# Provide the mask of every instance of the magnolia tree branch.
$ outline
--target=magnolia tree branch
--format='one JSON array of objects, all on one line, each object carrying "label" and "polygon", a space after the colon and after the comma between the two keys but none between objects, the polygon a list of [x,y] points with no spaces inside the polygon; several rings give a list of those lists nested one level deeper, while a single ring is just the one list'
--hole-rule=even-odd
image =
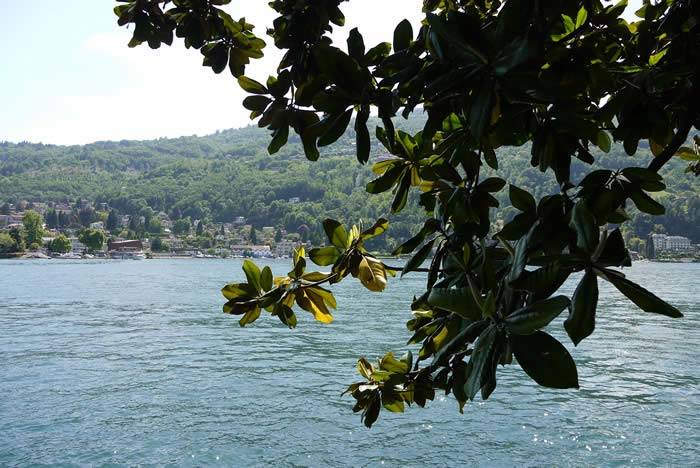
[{"label": "magnolia tree branch", "polygon": [[681,125],[671,141],[662,152],[652,160],[648,167],[649,170],[657,172],[667,163],[668,163],[686,141],[693,126],[693,119],[690,113],[685,116]]}]

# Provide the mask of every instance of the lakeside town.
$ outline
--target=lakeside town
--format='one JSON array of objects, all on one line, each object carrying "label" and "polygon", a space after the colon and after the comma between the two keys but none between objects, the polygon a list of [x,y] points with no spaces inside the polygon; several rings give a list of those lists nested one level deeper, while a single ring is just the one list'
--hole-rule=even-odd
[{"label": "lakeside town", "polygon": [[[242,216],[235,217],[231,222],[209,222],[179,216],[175,219],[164,211],[137,215],[121,214],[106,203],[93,203],[80,199],[72,203],[22,201],[15,204],[7,203],[0,205],[0,258],[52,258],[75,259],[109,258],[116,259],[181,258],[287,258],[300,246],[312,248],[307,227],[302,225],[297,232],[288,232],[283,227],[267,226],[254,227]],[[653,231],[637,248],[630,251],[633,260],[650,260],[664,262],[700,262],[700,245],[692,243],[688,237]]]},{"label": "lakeside town", "polygon": [[105,203],[93,204],[84,200],[79,200],[74,203],[34,202],[6,203],[0,206],[0,258],[53,258],[74,259],[87,258],[137,259],[154,258],[287,258],[300,246],[311,247],[305,225],[297,232],[288,232],[282,227],[264,226],[256,227],[248,223],[245,217],[237,217],[226,223],[216,223],[182,217],[174,220],[166,212],[158,212],[151,215],[122,215]]}]

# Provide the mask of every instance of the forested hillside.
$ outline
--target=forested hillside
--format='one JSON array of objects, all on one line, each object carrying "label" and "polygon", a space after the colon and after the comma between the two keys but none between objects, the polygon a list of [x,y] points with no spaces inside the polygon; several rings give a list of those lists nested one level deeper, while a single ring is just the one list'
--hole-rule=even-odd
[{"label": "forested hillside", "polygon": [[[307,161],[298,138],[292,137],[290,144],[273,156],[267,154],[268,134],[254,126],[241,129],[228,130],[204,137],[186,137],[145,141],[100,142],[82,146],[63,146],[23,143],[0,143],[0,203],[22,200],[59,202],[82,198],[97,202],[105,202],[125,214],[137,214],[147,207],[173,215],[224,222],[241,215],[257,226],[280,226],[292,231],[305,224],[311,229],[312,237],[322,238],[319,221],[327,216],[347,221],[370,220],[389,214],[389,196],[368,196],[364,189],[372,174],[369,166],[359,166],[354,157],[354,137],[350,131],[334,145],[325,149],[317,163]],[[640,214],[630,207],[633,222],[628,225],[628,234],[643,238],[658,224],[672,234],[685,235],[700,243],[700,180],[684,172],[685,164],[679,160],[671,163],[662,171],[669,189],[660,193],[659,200],[667,209],[666,215],[656,218]],[[528,189],[541,196],[558,191],[553,174],[543,174],[530,166],[529,147],[523,146],[516,151],[499,154],[499,176],[514,184]],[[651,157],[647,148],[641,148],[636,156],[630,157],[615,146],[609,154],[596,154],[598,165],[608,168],[620,168],[635,165],[645,166]],[[417,229],[421,220],[413,196],[413,206],[394,219],[387,247],[391,247]],[[508,207],[507,189],[500,194],[502,218],[508,219],[515,213]],[[572,167],[572,180],[581,180],[585,164],[578,162]],[[423,126],[418,119],[403,123],[405,128],[413,132]],[[373,162],[385,156],[378,146],[372,153]]]}]

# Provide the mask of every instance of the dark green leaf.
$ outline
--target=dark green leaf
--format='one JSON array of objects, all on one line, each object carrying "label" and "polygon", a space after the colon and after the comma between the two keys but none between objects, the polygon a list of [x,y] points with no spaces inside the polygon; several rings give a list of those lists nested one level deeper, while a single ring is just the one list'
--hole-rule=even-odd
[{"label": "dark green leaf", "polygon": [[436,231],[438,227],[438,223],[436,219],[432,218],[426,221],[420,232],[415,236],[407,241],[396,249],[393,253],[393,255],[399,255],[412,252],[413,251],[423,242],[428,235],[432,234]]},{"label": "dark green leaf", "polygon": [[370,135],[367,126],[367,122],[369,115],[369,108],[364,108],[359,112],[355,121],[356,144],[357,158],[360,163],[363,164],[369,160],[371,147]]},{"label": "dark green leaf", "polygon": [[382,193],[387,191],[393,187],[399,181],[405,170],[404,165],[398,165],[388,170],[381,176],[371,181],[367,184],[366,191],[372,194]]},{"label": "dark green leaf", "polygon": [[659,216],[665,214],[665,207],[656,201],[651,197],[641,190],[633,190],[629,195],[632,200],[638,209],[643,212],[656,216]]},{"label": "dark green leaf", "polygon": [[262,289],[261,284],[261,271],[255,263],[250,260],[246,259],[243,264],[242,268],[246,276],[248,282],[256,291],[261,292]]},{"label": "dark green leaf", "polygon": [[328,247],[318,248],[312,249],[309,253],[309,258],[317,265],[322,266],[326,266],[334,264],[339,257],[341,253],[337,247],[333,246],[326,246]]},{"label": "dark green leaf", "polygon": [[683,316],[679,310],[661,299],[646,289],[622,277],[615,274],[609,270],[605,270],[605,278],[611,283],[630,300],[643,310],[647,312],[660,314],[675,318],[679,318]]},{"label": "dark green leaf", "polygon": [[403,176],[396,191],[394,199],[392,203],[391,210],[392,213],[398,213],[405,207],[408,197],[409,190],[411,185],[411,178],[410,173],[404,172]]},{"label": "dark green leaf", "polygon": [[382,398],[382,406],[389,411],[396,413],[400,413],[404,412],[405,404],[399,393],[392,389],[385,387],[382,393],[381,400]]},{"label": "dark green leaf", "polygon": [[389,227],[389,221],[383,218],[380,218],[369,228],[365,230],[359,235],[362,240],[368,240],[381,235],[386,232]]},{"label": "dark green leaf", "polygon": [[348,51],[350,55],[354,58],[359,61],[363,59],[365,54],[365,46],[364,41],[362,36],[359,32],[357,28],[353,28],[350,32],[347,42],[348,46]]},{"label": "dark green leaf", "polygon": [[262,270],[260,279],[260,283],[263,291],[270,291],[273,287],[273,275],[271,270],[269,266],[265,266]]},{"label": "dark green leaf", "polygon": [[256,321],[261,315],[261,311],[260,307],[255,307],[254,309],[247,312],[242,317],[239,321],[239,326],[243,327]]},{"label": "dark green leaf", "polygon": [[583,200],[580,200],[574,207],[572,211],[570,224],[568,225],[577,233],[577,246],[586,252],[590,254],[594,252],[599,240],[599,231],[595,219]]},{"label": "dark green leaf", "polygon": [[261,112],[265,110],[272,101],[271,99],[265,96],[247,96],[243,102],[243,106],[248,110]]},{"label": "dark green leaf", "polygon": [[469,288],[456,288],[452,289],[442,288],[433,288],[430,292],[428,298],[428,304],[433,307],[443,309],[456,314],[468,320],[475,321],[481,319],[481,311],[474,298],[473,294]]},{"label": "dark green leaf", "polygon": [[537,302],[529,306],[517,310],[505,318],[505,323],[507,328],[512,334],[523,335],[531,334],[546,326],[564,310],[570,305],[570,300],[564,296],[557,296],[552,298]]},{"label": "dark green leaf", "polygon": [[598,266],[615,266],[619,267],[626,266],[631,266],[631,260],[622,235],[619,229],[615,229],[608,235],[603,242],[601,253],[595,261]]},{"label": "dark green leaf", "polygon": [[431,253],[435,240],[435,238],[427,243],[407,262],[402,271],[401,276],[406,274],[419,268],[425,261]]},{"label": "dark green leaf", "polygon": [[349,109],[341,114],[329,117],[330,121],[329,125],[325,133],[318,139],[318,146],[321,147],[329,145],[338,140],[345,132],[352,117],[353,109]]},{"label": "dark green leaf", "polygon": [[595,326],[595,316],[599,294],[596,274],[591,270],[587,270],[575,291],[572,299],[572,305],[569,316],[564,323],[564,326],[573,343],[577,345],[584,339],[593,333]]},{"label": "dark green leaf", "polygon": [[536,210],[536,202],[534,197],[528,192],[513,185],[510,185],[509,190],[509,196],[512,206],[519,210],[524,212]]},{"label": "dark green leaf", "polygon": [[238,82],[241,88],[247,92],[252,94],[256,94],[260,95],[269,93],[266,87],[260,83],[250,78],[243,76],[238,77]]},{"label": "dark green leaf", "polygon": [[539,331],[533,334],[521,336],[517,335],[511,335],[510,340],[515,357],[522,368],[535,382],[544,387],[559,389],[579,388],[577,370],[574,360],[563,345],[545,332]]},{"label": "dark green leaf", "polygon": [[283,125],[278,129],[274,131],[272,139],[268,147],[269,154],[275,154],[287,143],[289,134],[289,128],[287,125]]},{"label": "dark green leaf", "polygon": [[411,23],[405,19],[399,23],[395,29],[394,33],[393,46],[396,52],[404,50],[408,48],[410,44],[413,39],[413,29]]},{"label": "dark green leaf", "polygon": [[470,358],[470,371],[464,386],[464,392],[471,401],[481,389],[483,380],[482,377],[484,372],[488,370],[488,366],[493,360],[493,354],[497,351],[495,346],[498,334],[498,330],[495,325],[491,325],[485,330],[480,335]]},{"label": "dark green leaf", "polygon": [[503,189],[506,184],[505,180],[497,177],[492,177],[486,179],[480,183],[477,187],[481,190],[492,193],[498,192]]},{"label": "dark green leaf", "polygon": [[342,224],[335,220],[329,219],[325,219],[323,223],[324,230],[326,234],[332,245],[342,250],[346,249],[348,245],[348,234],[345,228]]}]

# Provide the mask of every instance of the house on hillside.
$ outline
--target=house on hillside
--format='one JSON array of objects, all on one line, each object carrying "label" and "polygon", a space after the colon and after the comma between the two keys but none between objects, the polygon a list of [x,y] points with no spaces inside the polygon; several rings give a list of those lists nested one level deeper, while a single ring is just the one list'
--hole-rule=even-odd
[{"label": "house on hillside", "polygon": [[651,238],[656,252],[672,251],[673,252],[684,252],[689,251],[693,248],[689,238],[682,236],[669,236],[665,234],[652,234]]},{"label": "house on hillside", "polygon": [[144,247],[143,242],[139,240],[116,240],[108,242],[108,251],[142,251]]},{"label": "house on hillside", "polygon": [[230,248],[231,254],[238,257],[247,255],[251,255],[256,258],[269,258],[274,257],[270,246],[266,245],[257,245],[239,244],[237,245],[231,245]]},{"label": "house on hillside", "polygon": [[275,249],[275,256],[279,258],[286,257],[291,257],[296,249],[302,244],[298,241],[295,241],[284,239],[276,244]]}]

